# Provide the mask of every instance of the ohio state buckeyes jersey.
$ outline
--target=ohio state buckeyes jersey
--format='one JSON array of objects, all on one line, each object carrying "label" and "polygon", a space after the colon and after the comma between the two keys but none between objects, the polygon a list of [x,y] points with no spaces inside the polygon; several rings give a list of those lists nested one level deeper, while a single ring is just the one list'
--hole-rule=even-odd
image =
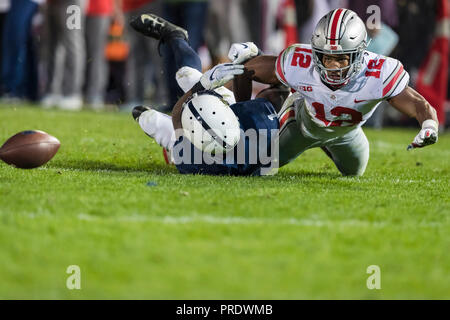
[{"label": "ohio state buckeyes jersey", "polygon": [[[409,75],[398,60],[366,51],[363,57],[363,64],[359,73],[351,78],[345,86],[333,91],[322,82],[319,74],[314,66],[311,46],[307,44],[295,44],[285,49],[278,57],[276,61],[276,74],[280,82],[293,89],[295,97],[295,111],[297,120],[300,120],[303,132],[310,136],[320,138],[331,138],[340,136],[364,124],[373,113],[381,101],[396,96],[404,90],[409,82]],[[283,118],[280,116],[280,124],[283,128]]]}]

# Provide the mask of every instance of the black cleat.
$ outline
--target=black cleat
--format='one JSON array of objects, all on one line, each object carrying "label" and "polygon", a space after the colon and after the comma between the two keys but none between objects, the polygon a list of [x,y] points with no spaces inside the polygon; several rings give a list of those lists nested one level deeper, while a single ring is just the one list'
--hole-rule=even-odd
[{"label": "black cleat", "polygon": [[144,35],[155,39],[164,41],[171,37],[176,38],[181,38],[188,41],[188,32],[184,29],[171,23],[164,19],[156,15],[152,14],[142,14],[142,15],[132,18],[130,22],[131,27],[140,33]]},{"label": "black cleat", "polygon": [[140,116],[143,112],[151,110],[151,108],[149,107],[139,106],[135,106],[132,111],[132,115],[135,121],[139,121],[139,118]]}]

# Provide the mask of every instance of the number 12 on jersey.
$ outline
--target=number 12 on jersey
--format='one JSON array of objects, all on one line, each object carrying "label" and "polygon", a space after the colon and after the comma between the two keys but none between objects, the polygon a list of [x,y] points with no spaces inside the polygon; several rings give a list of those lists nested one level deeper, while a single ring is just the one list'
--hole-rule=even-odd
[{"label": "number 12 on jersey", "polygon": [[342,120],[336,120],[332,121],[327,119],[325,113],[325,109],[323,104],[316,102],[312,103],[312,105],[315,109],[316,113],[315,117],[321,121],[327,126],[344,126],[355,125],[363,120],[362,113],[353,109],[348,108],[339,106],[337,106],[330,111],[331,114],[337,117],[341,116],[345,114],[350,116],[350,119]]},{"label": "number 12 on jersey", "polygon": [[302,68],[306,68],[310,67],[312,60],[312,59],[311,55],[305,54],[304,53],[311,53],[313,52],[309,49],[300,48],[296,48],[294,53],[293,54],[291,62],[291,66],[298,66]]},{"label": "number 12 on jersey", "polygon": [[378,78],[380,78],[381,73],[381,69],[385,61],[385,59],[375,60],[373,59],[368,62],[368,67],[367,65],[368,70],[365,72],[365,76],[368,77],[372,76]]}]

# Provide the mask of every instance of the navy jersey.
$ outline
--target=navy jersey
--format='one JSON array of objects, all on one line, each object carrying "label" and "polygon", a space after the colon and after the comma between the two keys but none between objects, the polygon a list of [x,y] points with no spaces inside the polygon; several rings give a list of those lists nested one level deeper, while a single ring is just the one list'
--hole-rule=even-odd
[{"label": "navy jersey", "polygon": [[[183,174],[235,175],[259,175],[261,167],[271,167],[267,160],[273,156],[274,134],[278,134],[279,122],[275,109],[269,101],[265,99],[256,99],[243,102],[239,102],[232,105],[230,107],[238,118],[241,130],[241,137],[237,146],[223,157],[220,162],[214,161],[205,161],[214,157],[199,150],[187,139],[182,137],[175,143],[173,156],[176,163],[180,162],[183,156],[183,150],[191,150],[189,161],[175,165],[179,172]],[[201,159],[194,159],[195,152],[202,155]],[[256,136],[251,134],[256,132]]]}]

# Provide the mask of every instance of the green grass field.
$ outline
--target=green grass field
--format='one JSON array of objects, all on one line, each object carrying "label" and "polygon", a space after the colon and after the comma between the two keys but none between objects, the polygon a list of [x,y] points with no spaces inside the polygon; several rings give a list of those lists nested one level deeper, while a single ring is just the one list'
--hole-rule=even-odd
[{"label": "green grass field", "polygon": [[[0,163],[0,299],[94,299],[412,299],[421,298],[450,299],[450,223],[449,182],[450,134],[441,135],[437,145],[407,153],[406,147],[419,130],[403,129],[365,130],[371,144],[370,162],[363,178],[343,178],[322,150],[310,150],[272,177],[224,177],[179,175],[174,167],[166,166],[159,146],[145,135],[129,114],[109,113],[46,111],[30,107],[16,108],[1,106],[0,142],[23,129],[40,129],[58,137],[62,145],[54,159],[40,169],[20,170]],[[66,285],[68,265],[78,265],[81,269],[81,290],[68,290]],[[381,290],[368,290],[366,268],[377,264],[381,269]]]}]

